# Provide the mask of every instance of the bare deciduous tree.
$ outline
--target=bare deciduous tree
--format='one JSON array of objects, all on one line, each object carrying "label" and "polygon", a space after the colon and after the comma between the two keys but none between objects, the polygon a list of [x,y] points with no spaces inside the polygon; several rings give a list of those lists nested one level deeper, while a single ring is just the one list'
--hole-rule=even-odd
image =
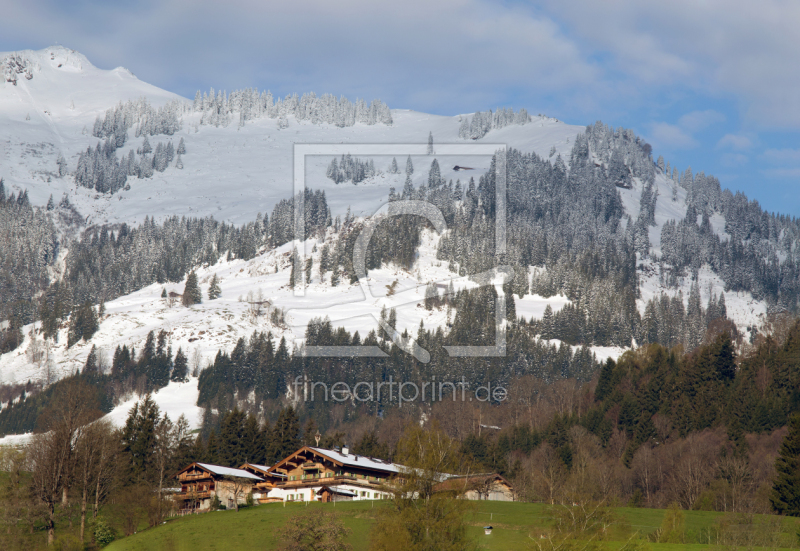
[{"label": "bare deciduous tree", "polygon": [[163,488],[168,466],[172,456],[173,451],[177,443],[177,433],[175,425],[170,421],[168,416],[165,414],[161,421],[155,426],[155,465],[158,470],[158,487],[157,491],[158,503],[158,507],[157,522],[160,523],[163,519]]},{"label": "bare deciduous tree", "polygon": [[118,465],[119,437],[117,431],[110,432],[112,433],[100,432],[101,438],[98,449],[98,456],[95,474],[94,505],[93,506],[93,518],[97,518],[99,510],[100,504],[103,503],[109,494],[115,478],[115,473]]},{"label": "bare deciduous tree", "polygon": [[562,489],[567,479],[567,471],[564,464],[554,449],[548,444],[543,444],[534,453],[535,463],[537,467],[536,477],[541,481],[544,490],[543,497],[551,504],[555,504],[556,500],[560,498]]},{"label": "bare deciduous tree", "polygon": [[30,444],[28,450],[33,469],[31,481],[32,494],[47,507],[47,516],[48,546],[54,541],[55,529],[56,507],[60,502],[62,506],[68,506],[68,493],[77,444],[82,437],[87,424],[99,417],[96,395],[93,388],[79,380],[74,380],[63,383],[53,395],[51,405],[42,415],[38,424],[45,432],[35,435]]},{"label": "bare deciduous tree", "polygon": [[703,442],[702,435],[690,434],[684,442],[678,458],[671,474],[671,486],[676,499],[684,509],[690,509],[706,487],[713,473],[712,463],[707,456],[709,451],[707,442]]},{"label": "bare deciduous tree", "polygon": [[[718,461],[719,476],[727,483],[727,491],[722,494],[726,501],[723,508],[725,511],[740,512],[744,512],[747,501],[744,496],[752,484],[753,477],[750,462],[747,457],[741,455],[727,454]],[[729,507],[727,502],[730,499]]]},{"label": "bare deciduous tree", "polygon": [[113,439],[115,430],[108,420],[99,420],[86,427],[75,444],[77,457],[76,472],[81,489],[81,510],[80,539],[84,542],[86,519],[86,515],[89,496],[99,477],[103,468],[104,456],[108,441]]},{"label": "bare deciduous tree", "polygon": [[638,449],[631,462],[631,467],[636,478],[637,485],[643,490],[646,504],[651,505],[652,494],[656,487],[656,462],[652,448],[645,444]]},{"label": "bare deciduous tree", "polygon": [[4,482],[0,487],[0,518],[6,527],[6,532],[11,534],[12,528],[24,520],[29,520],[31,511],[27,493],[27,488],[23,475],[23,471],[27,470],[27,455],[25,450],[11,447],[0,447],[0,470],[6,474]]}]

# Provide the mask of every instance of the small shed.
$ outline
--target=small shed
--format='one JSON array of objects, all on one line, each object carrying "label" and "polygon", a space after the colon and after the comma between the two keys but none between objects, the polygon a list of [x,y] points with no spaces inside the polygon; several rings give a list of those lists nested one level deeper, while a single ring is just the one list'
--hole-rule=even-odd
[{"label": "small shed", "polygon": [[354,491],[334,486],[323,486],[316,492],[319,497],[319,500],[323,502],[346,501],[352,501],[358,494]]},{"label": "small shed", "polygon": [[513,487],[510,482],[498,473],[487,473],[471,475],[455,475],[434,486],[434,492],[447,492],[462,496],[469,500],[514,501],[514,494]]}]

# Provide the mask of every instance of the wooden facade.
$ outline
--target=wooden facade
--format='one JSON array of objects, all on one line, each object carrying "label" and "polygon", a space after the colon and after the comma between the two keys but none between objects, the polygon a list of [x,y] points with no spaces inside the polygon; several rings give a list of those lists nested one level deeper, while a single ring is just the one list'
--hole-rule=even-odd
[{"label": "wooden facade", "polygon": [[278,473],[270,472],[270,467],[262,465],[250,463],[245,463],[239,468],[253,474],[263,480],[255,484],[253,491],[254,498],[259,504],[274,502],[283,500],[273,496],[269,496],[269,492],[275,488],[278,483],[285,480],[285,476]]},{"label": "wooden facade", "polygon": [[247,495],[253,491],[257,483],[264,480],[248,471],[195,462],[178,472],[174,477],[181,483],[181,491],[173,495],[181,514],[206,511],[210,510],[212,501],[215,496],[226,508],[234,508],[246,502]]},{"label": "wooden facade", "polygon": [[485,474],[465,475],[453,475],[434,487],[434,492],[448,492],[462,497],[469,500],[514,501],[514,490],[510,482],[498,473],[489,473]]},{"label": "wooden facade", "polygon": [[282,477],[273,483],[269,496],[281,498],[286,501],[315,501],[364,500],[384,499],[388,497],[385,485],[398,474],[397,466],[389,462],[351,454],[345,448],[341,450],[327,450],[305,446],[269,469],[268,475]]},{"label": "wooden facade", "polygon": [[[390,497],[391,488],[407,468],[390,462],[349,453],[347,448],[330,450],[305,446],[271,467],[247,462],[237,469],[194,462],[176,475],[181,484],[181,491],[176,496],[182,513],[209,510],[214,496],[229,509],[246,501],[249,492],[258,503],[282,501],[320,501],[324,502],[386,499]],[[442,474],[434,490],[472,500],[514,501],[514,491],[510,482],[497,473],[479,474],[465,476]]]}]

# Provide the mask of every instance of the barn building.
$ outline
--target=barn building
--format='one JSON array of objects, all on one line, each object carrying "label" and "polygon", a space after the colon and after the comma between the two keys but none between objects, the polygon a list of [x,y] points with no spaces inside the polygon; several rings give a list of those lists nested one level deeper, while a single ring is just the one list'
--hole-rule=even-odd
[{"label": "barn building", "polygon": [[514,494],[513,487],[509,481],[497,473],[487,473],[471,475],[453,475],[433,488],[434,492],[449,492],[469,500],[510,501],[514,501]]}]

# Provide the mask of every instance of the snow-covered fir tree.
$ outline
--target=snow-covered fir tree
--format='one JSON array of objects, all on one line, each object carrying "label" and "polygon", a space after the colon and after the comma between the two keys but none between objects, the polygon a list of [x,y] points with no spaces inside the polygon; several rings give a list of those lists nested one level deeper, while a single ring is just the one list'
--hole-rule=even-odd
[{"label": "snow-covered fir tree", "polygon": [[221,291],[216,273],[214,273],[208,287],[207,295],[209,300],[215,300],[221,296]]}]

